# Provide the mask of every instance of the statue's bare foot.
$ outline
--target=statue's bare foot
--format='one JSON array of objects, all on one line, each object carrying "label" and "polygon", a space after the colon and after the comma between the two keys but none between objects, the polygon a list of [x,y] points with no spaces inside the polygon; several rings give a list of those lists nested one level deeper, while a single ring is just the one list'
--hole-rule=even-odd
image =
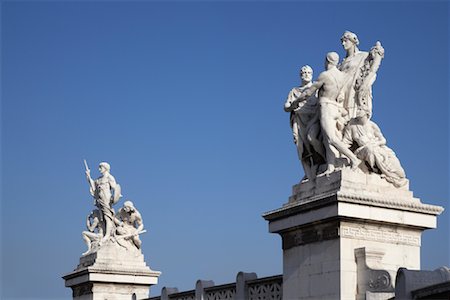
[{"label": "statue's bare foot", "polygon": [[326,168],[328,169],[324,172],[324,175],[328,176],[327,177],[332,173],[336,170],[335,169],[334,165],[330,165]]},{"label": "statue's bare foot", "polygon": [[317,177],[321,177],[324,176],[329,177],[331,173],[332,173],[336,170],[335,169],[334,165],[329,165],[325,171],[317,176]]},{"label": "statue's bare foot", "polygon": [[362,162],[360,159],[356,158],[357,159],[351,160],[351,170],[355,171],[356,170],[357,170],[359,166]]}]

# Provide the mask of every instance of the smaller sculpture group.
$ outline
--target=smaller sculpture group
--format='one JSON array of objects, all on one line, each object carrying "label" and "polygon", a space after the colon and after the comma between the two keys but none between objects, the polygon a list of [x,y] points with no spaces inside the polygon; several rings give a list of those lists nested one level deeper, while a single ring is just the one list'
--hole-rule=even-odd
[{"label": "smaller sculpture group", "polygon": [[386,141],[377,125],[371,120],[372,114],[372,86],[376,78],[376,73],[384,56],[384,50],[379,41],[369,52],[359,51],[358,47],[359,41],[355,33],[346,31],[340,39],[346,52],[346,58],[339,64],[339,55],[335,52],[329,52],[325,58],[325,70],[318,77],[316,81],[312,82],[313,70],[308,64],[300,69],[301,87],[294,87],[290,92],[284,106],[285,111],[290,112],[290,121],[299,158],[305,171],[305,180],[314,180],[317,176],[328,175],[338,169],[347,166],[354,170],[360,170],[367,173],[376,173],[397,187],[404,186],[407,182],[405,173],[393,151],[386,146]]},{"label": "smaller sculpture group", "polygon": [[87,231],[82,232],[83,238],[88,248],[84,255],[94,252],[107,242],[117,243],[116,244],[129,250],[133,247],[137,249],[141,249],[141,241],[138,235],[145,232],[141,215],[134,205],[131,201],[124,201],[122,209],[121,207],[116,215],[113,206],[122,198],[120,185],[116,181],[114,177],[110,174],[110,165],[105,162],[99,163],[99,171],[101,174],[95,181],[91,178],[89,169],[85,160],[86,174],[90,189],[90,193],[94,199],[94,204],[96,207],[88,216],[86,221]]}]

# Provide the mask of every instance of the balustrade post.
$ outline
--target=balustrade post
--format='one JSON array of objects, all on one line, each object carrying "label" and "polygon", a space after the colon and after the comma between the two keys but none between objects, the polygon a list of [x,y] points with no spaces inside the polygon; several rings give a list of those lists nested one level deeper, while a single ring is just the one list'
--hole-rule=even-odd
[{"label": "balustrade post", "polygon": [[199,280],[196,282],[195,295],[195,299],[198,300],[205,300],[206,298],[205,292],[204,289],[210,287],[214,286],[214,281],[210,280],[210,281],[203,280]]},{"label": "balustrade post", "polygon": [[175,287],[172,288],[168,287],[163,287],[161,291],[161,300],[169,300],[169,295],[176,293],[178,293],[178,289]]},{"label": "balustrade post", "polygon": [[257,279],[257,274],[252,272],[252,273],[239,272],[236,277],[236,300],[244,300],[248,299],[248,286],[247,281]]}]

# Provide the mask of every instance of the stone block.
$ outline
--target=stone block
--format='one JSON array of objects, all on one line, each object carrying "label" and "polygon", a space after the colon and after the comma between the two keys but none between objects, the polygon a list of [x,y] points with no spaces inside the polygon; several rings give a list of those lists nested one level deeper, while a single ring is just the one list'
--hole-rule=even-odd
[{"label": "stone block", "polygon": [[339,295],[340,287],[340,272],[329,272],[321,274],[313,275],[309,275],[310,285],[310,295],[316,297],[322,297],[323,300],[334,295]]},{"label": "stone block", "polygon": [[73,299],[81,300],[82,299],[116,299],[118,300],[141,299],[149,298],[150,286],[157,284],[160,272],[151,270],[145,263],[144,257],[139,249],[126,249],[119,246],[115,243],[109,241],[95,252],[81,257],[80,262],[76,269],[72,272],[64,276],[66,287],[71,287],[73,292]]},{"label": "stone block", "polygon": [[[293,195],[289,198],[289,202],[279,208],[264,214],[264,218],[269,221],[269,232],[281,234],[283,241],[283,289],[285,299],[355,299],[357,293],[363,297],[367,296],[365,289],[357,292],[358,268],[355,257],[355,249],[363,247],[370,249],[377,249],[384,253],[382,259],[377,261],[369,256],[367,260],[368,266],[381,271],[372,273],[391,277],[399,267],[408,266],[413,269],[420,268],[420,255],[421,235],[424,230],[436,227],[436,218],[444,209],[440,207],[421,203],[407,187],[397,188],[380,177],[358,173],[345,169],[317,179],[315,187],[306,181],[293,187]],[[381,284],[383,278],[378,276],[371,280],[372,288]],[[305,290],[305,280],[309,285],[308,293]],[[377,297],[372,293],[370,297]]]}]

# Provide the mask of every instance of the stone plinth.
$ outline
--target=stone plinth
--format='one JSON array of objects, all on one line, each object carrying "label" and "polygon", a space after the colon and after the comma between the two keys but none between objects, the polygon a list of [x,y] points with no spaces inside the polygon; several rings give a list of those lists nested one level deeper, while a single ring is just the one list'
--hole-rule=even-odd
[{"label": "stone plinth", "polygon": [[160,272],[151,270],[145,263],[143,253],[134,247],[127,249],[111,241],[109,241],[95,252],[81,257],[80,262],[76,269],[62,278],[65,280],[65,286],[72,288],[73,294],[73,299],[94,300],[100,299],[119,300],[145,299],[149,297],[150,286],[157,284]]},{"label": "stone plinth", "polygon": [[283,261],[283,299],[373,299],[388,298],[394,291],[395,274],[398,268],[420,269],[420,256],[421,234],[425,229],[436,228],[436,216],[443,211],[442,207],[424,204],[409,191],[407,186],[399,190],[375,174],[365,174],[344,169],[325,176],[317,178],[315,186],[307,181],[293,187],[293,193],[288,202],[280,208],[264,214],[264,218],[269,221],[269,232],[282,235]]}]

